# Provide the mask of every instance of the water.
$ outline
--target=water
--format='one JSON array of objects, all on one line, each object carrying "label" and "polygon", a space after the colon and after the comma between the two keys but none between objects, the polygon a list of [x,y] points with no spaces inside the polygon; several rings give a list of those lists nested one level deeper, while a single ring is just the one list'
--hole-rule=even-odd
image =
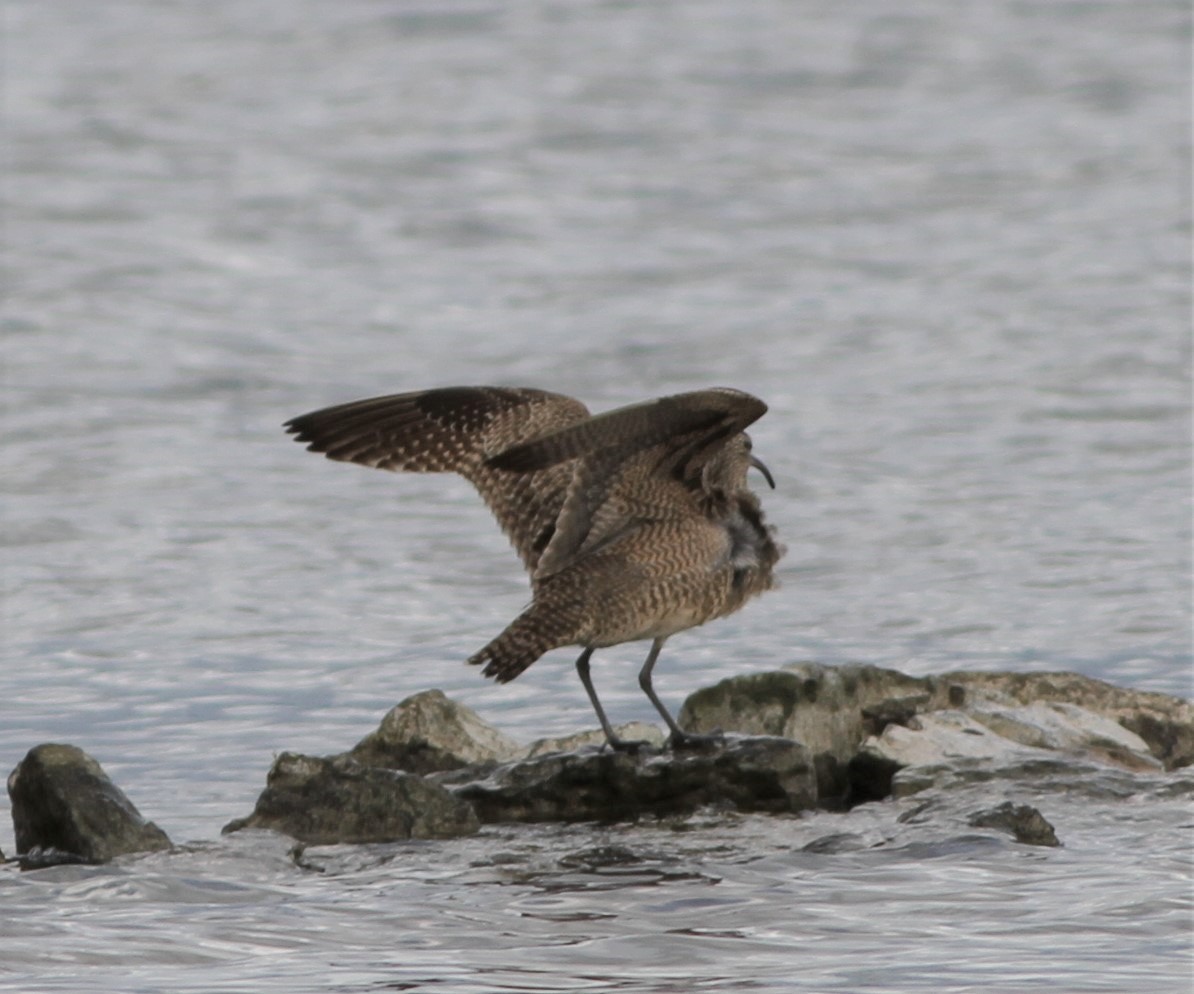
[{"label": "water", "polygon": [[[114,867],[2,875],[0,988],[16,990],[516,990],[1026,990],[1181,991],[1188,975],[1188,820],[1179,801],[1052,798],[1063,851],[946,839],[910,851],[800,856],[806,823],[747,818],[678,834],[648,829],[495,830],[478,841],[337,853],[323,873],[296,868],[280,842],[218,841],[219,826],[250,809],[274,751],[347,749],[401,697],[436,685],[524,741],[593,723],[565,650],[502,689],[460,665],[525,603],[526,580],[479,502],[461,481],[365,472],[315,459],[281,435],[286,417],[340,400],[430,385],[489,382],[551,386],[601,408],[715,383],[750,389],[772,405],[753,436],[781,485],[765,502],[789,549],[779,590],[733,617],[669,642],[656,682],[669,702],[722,677],[803,659],[875,662],[923,675],[955,668],[1072,669],[1128,686],[1190,693],[1189,16],[1183,3],[1083,4],[723,4],[311,2],[181,3],[6,3],[3,606],[0,761],[10,769],[34,743],[63,740],[83,746],[187,852]],[[653,717],[633,678],[645,646],[600,653],[595,678],[617,720]],[[567,861],[625,830],[634,858],[625,877]],[[495,846],[516,852],[514,878],[491,861]],[[0,847],[13,851],[3,810]]]}]

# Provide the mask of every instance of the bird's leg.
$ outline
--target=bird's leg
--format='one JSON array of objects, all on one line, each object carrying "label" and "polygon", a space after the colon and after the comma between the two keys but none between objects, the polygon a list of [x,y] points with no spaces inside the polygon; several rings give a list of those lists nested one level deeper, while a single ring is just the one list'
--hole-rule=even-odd
[{"label": "bird's leg", "polygon": [[683,731],[652,688],[652,672],[666,637],[661,637],[654,640],[648,656],[639,674],[640,686],[663,719],[670,731],[668,745],[674,748],[680,748],[704,745],[723,741],[723,736],[719,733],[700,735]]},{"label": "bird's leg", "polygon": [[576,669],[605,734],[610,747],[616,751],[633,752],[650,744],[644,741],[622,739],[614,731],[600,703],[591,679],[589,661],[594,649],[590,647],[584,650],[576,662]]}]

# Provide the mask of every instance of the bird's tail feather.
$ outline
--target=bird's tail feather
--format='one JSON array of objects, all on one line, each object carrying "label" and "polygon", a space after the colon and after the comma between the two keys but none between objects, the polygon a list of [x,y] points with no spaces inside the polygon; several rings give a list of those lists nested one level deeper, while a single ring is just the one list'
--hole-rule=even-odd
[{"label": "bird's tail feather", "polygon": [[578,624],[575,611],[546,609],[534,603],[485,647],[468,659],[470,665],[486,664],[482,674],[502,684],[513,680],[541,656],[552,649],[577,643]]}]

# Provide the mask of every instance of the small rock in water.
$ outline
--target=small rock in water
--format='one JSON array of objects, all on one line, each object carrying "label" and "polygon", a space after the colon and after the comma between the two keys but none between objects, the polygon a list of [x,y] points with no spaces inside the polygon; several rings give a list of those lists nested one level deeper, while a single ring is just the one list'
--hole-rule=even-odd
[{"label": "small rock in water", "polygon": [[996,807],[976,813],[969,820],[970,826],[993,828],[1010,832],[1017,842],[1028,845],[1055,847],[1061,844],[1056,836],[1054,828],[1035,807],[1008,801]]},{"label": "small rock in water", "polygon": [[318,758],[283,752],[274,763],[253,814],[225,825],[224,834],[247,828],[272,829],[309,844],[388,842],[413,838],[441,838],[472,834],[480,827],[473,810],[442,787],[415,774],[362,766],[348,757]]},{"label": "small rock in water", "polygon": [[61,863],[104,863],[123,854],[169,849],[172,844],[164,831],[144,819],[126,795],[109,779],[97,761],[75,746],[60,744],[43,744],[32,749],[7,778],[18,856],[25,866],[43,866]]}]

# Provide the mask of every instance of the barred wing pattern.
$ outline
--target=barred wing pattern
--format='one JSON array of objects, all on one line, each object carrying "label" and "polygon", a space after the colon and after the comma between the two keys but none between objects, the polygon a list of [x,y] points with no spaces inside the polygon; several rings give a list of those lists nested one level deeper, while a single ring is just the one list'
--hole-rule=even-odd
[{"label": "barred wing pattern", "polygon": [[285,424],[300,442],[330,458],[389,470],[457,472],[474,483],[531,573],[533,601],[504,631],[468,660],[500,683],[512,680],[550,649],[570,645],[584,646],[576,668],[610,744],[616,749],[637,747],[616,737],[588,674],[593,649],[650,637],[653,645],[638,682],[669,727],[675,747],[692,742],[652,690],[651,674],[663,642],[673,633],[738,610],[745,601],[772,587],[774,565],[783,553],[746,478],[749,468],[759,468],[772,483],[767,467],[754,458],[745,428],[767,411],[763,402],[741,391],[719,388],[675,395],[593,416],[578,400],[528,388],[450,387],[363,400],[300,415]]},{"label": "barred wing pattern", "polygon": [[529,571],[533,571],[544,548],[551,540],[572,470],[559,465],[525,473],[510,473],[491,466],[487,460],[515,444],[588,418],[588,410],[578,400],[545,391],[523,388],[463,387],[436,389],[378,397],[330,407],[293,418],[284,426],[311,450],[333,459],[392,471],[457,472],[473,484],[491,510]]}]

